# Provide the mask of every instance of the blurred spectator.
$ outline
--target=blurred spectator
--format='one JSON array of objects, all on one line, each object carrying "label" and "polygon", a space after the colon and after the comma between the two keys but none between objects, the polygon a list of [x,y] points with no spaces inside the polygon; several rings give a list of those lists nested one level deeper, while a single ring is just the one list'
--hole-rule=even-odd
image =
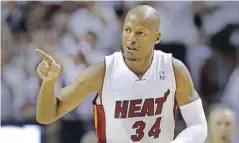
[{"label": "blurred spectator", "polygon": [[93,131],[89,132],[88,132],[84,135],[79,143],[93,143],[97,142],[97,137],[95,132]]},{"label": "blurred spectator", "polygon": [[224,143],[224,142],[228,143],[232,143],[233,131],[234,133],[235,125],[235,116],[233,111],[229,108],[223,105],[213,105],[211,108],[209,115],[208,122],[208,130],[209,128],[208,138],[206,142],[207,143]]},{"label": "blurred spectator", "polygon": [[34,32],[37,29],[44,27],[46,27],[46,23],[45,18],[47,14],[47,6],[42,3],[38,1],[34,1],[36,2],[28,2],[25,4],[25,8],[23,12],[24,18],[24,22],[26,30],[30,33]]},{"label": "blurred spectator", "polygon": [[22,5],[20,5],[20,3],[16,1],[15,2],[13,1],[5,1],[3,2],[2,3],[2,18],[6,21],[8,25],[12,30],[16,30],[22,27],[23,25],[22,17],[23,17]]},{"label": "blurred spectator", "polygon": [[73,82],[74,79],[86,69],[86,63],[85,65],[84,55],[80,52],[75,52],[75,54],[72,54],[73,59],[74,63],[74,66],[72,67],[66,65],[68,64],[65,64],[63,70],[64,70],[63,73],[65,78],[64,79],[66,85],[67,85]]},{"label": "blurred spectator", "polygon": [[239,15],[236,14],[234,14],[239,12],[239,7],[238,2],[232,1],[228,2],[224,1],[205,1],[204,4],[205,5],[209,7],[212,7],[212,10],[211,10],[202,16],[203,22],[204,20],[204,25],[205,33],[208,35],[214,35],[224,27],[229,24],[238,24],[239,22]]},{"label": "blurred spectator", "polygon": [[239,38],[239,26],[238,29],[233,32],[231,38],[229,38],[233,41],[231,43],[235,44],[235,46],[237,50],[236,59],[237,57],[237,63],[236,67],[233,71],[230,76],[227,84],[225,87],[222,97],[221,102],[225,104],[229,107],[233,109],[235,111],[236,117],[236,131],[234,135],[234,141],[235,143],[239,140],[238,136],[239,132],[239,110],[238,106],[239,100],[239,87],[238,89],[239,81],[239,42],[238,44]]},{"label": "blurred spectator", "polygon": [[210,58],[208,58],[202,68],[200,84],[200,89],[203,99],[208,106],[213,103],[219,102],[222,96],[222,93],[225,86],[228,80],[230,75],[234,69],[236,65],[236,60],[235,58],[236,54],[236,50],[235,48],[230,41],[230,37],[232,33],[237,27],[236,25],[228,25],[220,31],[211,38],[211,40],[212,54]]},{"label": "blurred spectator", "polygon": [[12,103],[14,99],[13,90],[11,86],[8,82],[8,79],[4,76],[6,76],[5,72],[8,65],[13,56],[13,43],[12,36],[10,30],[8,26],[5,22],[2,21],[1,23],[2,27],[1,32],[1,44],[2,42],[1,49],[1,116],[2,120],[6,120],[11,119],[13,115],[12,116],[13,110]]},{"label": "blurred spectator", "polygon": [[155,8],[159,11],[160,15],[161,22],[160,27],[160,32],[162,33],[162,37],[160,42],[155,48],[163,51],[168,53],[172,53],[172,54],[175,58],[179,59],[184,63],[187,65],[186,59],[187,47],[194,45],[198,42],[200,36],[196,26],[195,25],[193,20],[194,16],[194,9],[191,1],[183,1],[185,2],[180,1],[176,2],[168,1],[161,1],[156,4],[155,3]]}]

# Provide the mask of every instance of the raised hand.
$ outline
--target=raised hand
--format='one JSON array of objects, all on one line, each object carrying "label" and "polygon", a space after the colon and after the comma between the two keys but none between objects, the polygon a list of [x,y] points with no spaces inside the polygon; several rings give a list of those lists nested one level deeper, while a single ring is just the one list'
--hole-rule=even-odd
[{"label": "raised hand", "polygon": [[48,81],[50,80],[57,79],[60,73],[61,69],[60,65],[56,63],[54,59],[49,55],[44,52],[44,51],[37,49],[35,51],[42,59],[41,63],[38,65],[37,69],[37,73],[40,78],[44,81]]}]

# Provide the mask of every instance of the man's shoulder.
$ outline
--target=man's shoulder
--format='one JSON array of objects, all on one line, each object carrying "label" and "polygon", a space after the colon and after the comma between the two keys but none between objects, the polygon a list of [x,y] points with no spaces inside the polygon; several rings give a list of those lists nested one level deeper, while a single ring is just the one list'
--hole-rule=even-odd
[{"label": "man's shoulder", "polygon": [[172,58],[172,63],[175,70],[179,70],[180,71],[184,69],[185,71],[187,68],[184,63],[180,60],[173,57]]},{"label": "man's shoulder", "polygon": [[183,79],[185,78],[189,80],[190,78],[191,80],[191,76],[189,71],[185,64],[180,60],[172,57],[172,63],[174,71],[175,77],[176,78],[180,78],[178,79],[183,78]]},{"label": "man's shoulder", "polygon": [[192,80],[191,82],[191,77],[188,69],[184,63],[178,59],[174,58],[172,58],[172,63],[175,76],[175,78],[177,82],[185,81],[189,81],[191,84]]},{"label": "man's shoulder", "polygon": [[105,69],[105,64],[104,62],[101,62],[94,64],[88,67],[84,72],[80,74],[76,80],[77,80],[78,85],[82,85],[87,86],[87,87],[92,89],[93,90],[100,90],[104,79]]},{"label": "man's shoulder", "polygon": [[195,91],[192,79],[188,69],[187,68],[183,62],[177,59],[173,58],[172,62],[173,64],[174,71],[176,84],[176,98],[179,105],[184,105],[192,102],[198,99],[199,98],[198,94],[195,94],[196,91]]},{"label": "man's shoulder", "polygon": [[97,63],[90,66],[85,70],[88,70],[88,72],[95,74],[95,73],[100,74],[100,73],[104,73],[105,69],[105,62],[103,61],[98,63]]},{"label": "man's shoulder", "polygon": [[99,79],[101,79],[104,74],[105,70],[105,64],[104,62],[101,62],[94,64],[85,69],[84,72],[81,73],[78,78],[79,78],[84,81],[92,80],[97,81]]}]

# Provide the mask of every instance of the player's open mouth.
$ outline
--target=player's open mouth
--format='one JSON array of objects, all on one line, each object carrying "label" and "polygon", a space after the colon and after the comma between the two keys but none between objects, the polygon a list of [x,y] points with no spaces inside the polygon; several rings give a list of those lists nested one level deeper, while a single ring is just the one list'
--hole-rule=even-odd
[{"label": "player's open mouth", "polygon": [[126,48],[131,51],[136,51],[137,49],[138,48],[128,47]]}]

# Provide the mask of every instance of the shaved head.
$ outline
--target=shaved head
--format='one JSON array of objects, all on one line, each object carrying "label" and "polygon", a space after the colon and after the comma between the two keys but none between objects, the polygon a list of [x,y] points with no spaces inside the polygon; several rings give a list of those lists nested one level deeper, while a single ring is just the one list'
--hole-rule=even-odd
[{"label": "shaved head", "polygon": [[230,118],[231,116],[233,120],[234,118],[234,112],[228,107],[222,104],[217,104],[219,105],[212,105],[210,112],[209,119],[211,120],[215,119],[213,118],[216,117],[217,114],[221,114],[230,116]]},{"label": "shaved head", "polygon": [[138,6],[137,6],[128,12],[127,16],[126,17],[126,18],[135,19],[137,18],[143,20],[149,20],[154,22],[156,27],[157,27],[159,28],[160,24],[160,16],[158,12],[152,7],[147,5],[140,5]]}]

